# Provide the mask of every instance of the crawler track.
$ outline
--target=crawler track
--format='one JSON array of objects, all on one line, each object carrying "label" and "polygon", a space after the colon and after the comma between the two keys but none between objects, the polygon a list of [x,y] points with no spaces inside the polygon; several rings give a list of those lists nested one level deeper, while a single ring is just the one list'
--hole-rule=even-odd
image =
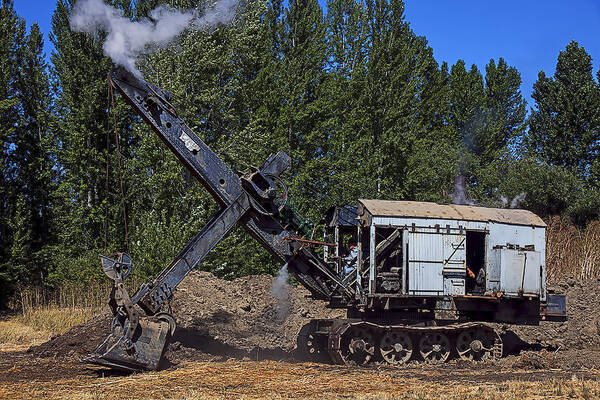
[{"label": "crawler track", "polygon": [[439,326],[382,325],[372,322],[352,320],[335,321],[331,320],[313,320],[300,332],[298,345],[306,358],[315,361],[324,361],[328,359],[338,364],[365,365],[372,363],[386,363],[392,365],[400,365],[412,360],[435,364],[443,363],[452,358],[461,358],[466,360],[483,361],[497,359],[502,356],[503,346],[500,336],[490,327],[484,324],[472,322]]}]

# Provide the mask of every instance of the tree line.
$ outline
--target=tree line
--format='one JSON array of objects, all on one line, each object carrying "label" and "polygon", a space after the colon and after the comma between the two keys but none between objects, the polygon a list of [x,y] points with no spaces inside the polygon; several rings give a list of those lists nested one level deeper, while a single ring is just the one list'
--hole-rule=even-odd
[{"label": "tree line", "polygon": [[[358,197],[450,203],[456,173],[467,176],[467,195],[481,205],[504,207],[507,199],[522,198],[520,205],[543,216],[567,215],[580,227],[597,218],[600,207],[600,72],[594,76],[591,56],[574,40],[559,53],[553,77],[541,71],[533,88],[533,103],[529,108],[520,90],[520,72],[501,58],[490,60],[483,71],[460,60],[453,65],[437,61],[426,39],[412,32],[401,0],[328,0],[325,12],[316,0],[241,0],[234,23],[209,31],[185,31],[173,45],[147,54],[138,61],[146,79],[173,93],[173,103],[186,123],[235,170],[246,171],[280,149],[290,153],[293,165],[284,177],[294,207],[317,223],[325,210],[334,205],[355,204]],[[15,12],[12,0],[0,0],[0,140],[2,152],[0,167],[0,283],[4,300],[19,285],[41,284],[55,287],[66,281],[86,283],[101,278],[97,254],[129,250],[142,280],[159,272],[218,208],[122,99],[109,95],[107,77],[113,63],[102,54],[102,33],[95,38],[69,29],[69,13],[74,0],[58,0],[47,39],[34,23],[27,33],[26,22]],[[200,267],[226,278],[252,273],[272,273],[278,267],[254,240],[236,228]],[[144,19],[159,3],[186,9],[206,7],[199,0],[108,0],[133,20]],[[44,39],[55,45],[47,63],[43,50]],[[125,235],[124,206],[128,231]]]}]

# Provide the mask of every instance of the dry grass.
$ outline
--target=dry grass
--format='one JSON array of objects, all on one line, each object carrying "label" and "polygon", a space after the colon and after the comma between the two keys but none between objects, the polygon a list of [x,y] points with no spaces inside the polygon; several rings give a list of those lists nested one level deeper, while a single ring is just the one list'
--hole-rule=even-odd
[{"label": "dry grass", "polygon": [[32,327],[18,322],[13,318],[0,322],[0,352],[5,351],[21,351],[26,349],[32,345],[38,345],[48,340],[51,336],[50,332],[38,330]]},{"label": "dry grass", "polygon": [[99,310],[98,308],[84,308],[80,307],[58,308],[50,306],[40,307],[34,309],[29,309],[18,316],[14,317],[15,321],[24,325],[33,327],[41,331],[49,332],[54,335],[64,333],[72,327],[80,324],[97,314]]},{"label": "dry grass", "polygon": [[[23,350],[46,341],[53,336],[64,333],[71,328],[87,320],[97,314],[102,306],[106,305],[112,284],[108,280],[86,284],[67,284],[54,290],[38,287],[21,288],[8,305],[11,310],[18,310],[16,314],[0,320],[0,351],[10,351]],[[127,285],[128,289],[136,288],[140,284],[140,279],[133,279]]]},{"label": "dry grass", "polygon": [[311,364],[294,364],[279,362],[203,362],[189,363],[177,369],[122,377],[97,378],[93,375],[48,382],[0,383],[0,399],[33,398],[91,400],[134,399],[186,399],[190,400],[221,399],[352,399],[360,400],[385,399],[504,399],[576,398],[591,399],[600,396],[600,372],[592,371],[586,380],[574,375],[560,378],[552,378],[548,371],[542,373],[521,371],[514,378],[504,372],[489,368],[485,371],[473,369],[455,371],[376,369],[367,369]]},{"label": "dry grass", "polygon": [[75,308],[96,308],[106,304],[107,298],[111,288],[111,283],[104,279],[102,282],[94,282],[85,284],[81,283],[67,283],[55,290],[38,287],[28,287],[20,289],[9,305],[13,309],[17,309],[27,314],[28,310],[37,309],[41,307],[62,309]]},{"label": "dry grass", "polygon": [[60,308],[53,306],[39,306],[34,308],[27,308],[19,314],[0,321],[0,351],[17,351],[24,350],[33,345],[37,345],[49,340],[52,336],[66,332],[70,328],[79,324],[94,316],[98,312],[98,308],[86,308],[76,307]]},{"label": "dry grass", "polygon": [[547,278],[549,282],[555,282],[569,275],[578,280],[583,280],[600,278],[600,221],[593,221],[583,230],[578,230],[567,217],[552,217],[548,222],[546,240],[546,254]]}]

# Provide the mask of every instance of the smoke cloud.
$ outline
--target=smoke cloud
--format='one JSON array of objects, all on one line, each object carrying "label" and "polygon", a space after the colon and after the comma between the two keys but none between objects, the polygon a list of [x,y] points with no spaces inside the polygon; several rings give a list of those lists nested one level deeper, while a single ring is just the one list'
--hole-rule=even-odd
[{"label": "smoke cloud", "polygon": [[509,208],[515,208],[519,207],[521,203],[525,200],[526,196],[526,192],[522,192],[516,196],[509,202],[508,198],[502,195],[500,196],[500,200],[503,208],[509,206]]},{"label": "smoke cloud", "polygon": [[510,204],[510,208],[517,208],[525,199],[526,195],[527,194],[523,192],[513,198]]},{"label": "smoke cloud", "polygon": [[132,21],[123,15],[123,11],[106,4],[101,0],[78,0],[73,7],[70,16],[70,25],[72,30],[87,33],[97,37],[98,31],[103,31],[107,34],[103,47],[104,54],[112,59],[114,63],[123,67],[138,77],[142,76],[136,65],[136,61],[139,55],[145,52],[165,46],[186,29],[201,30],[209,29],[220,24],[227,24],[234,18],[237,0],[217,0],[214,6],[201,15],[194,10],[182,12],[165,6],[159,6],[150,12],[150,19],[145,19],[138,21]]},{"label": "smoke cloud", "polygon": [[290,301],[289,286],[288,281],[289,275],[286,263],[279,271],[277,277],[272,286],[271,292],[273,296],[277,301],[276,307],[277,321],[281,322],[286,319],[290,312]]},{"label": "smoke cloud", "polygon": [[476,205],[475,201],[467,198],[466,189],[466,178],[462,175],[457,175],[454,179],[454,190],[452,194],[452,200],[453,204],[460,205]]}]

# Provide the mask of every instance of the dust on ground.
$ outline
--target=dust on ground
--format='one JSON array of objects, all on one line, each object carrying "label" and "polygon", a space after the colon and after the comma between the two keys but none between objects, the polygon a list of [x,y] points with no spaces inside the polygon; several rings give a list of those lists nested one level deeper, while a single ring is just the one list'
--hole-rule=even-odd
[{"label": "dust on ground", "polygon": [[[248,361],[230,360],[222,361],[186,362],[175,368],[138,374],[121,375],[102,368],[88,367],[69,358],[40,358],[34,360],[25,355],[31,365],[20,360],[0,359],[0,399],[38,398],[53,399],[172,399],[176,398],[195,399],[283,399],[386,399],[403,398],[426,399],[516,399],[549,397],[558,398],[597,398],[600,393],[600,373],[596,370],[585,371],[505,369],[490,363],[483,365],[453,362],[440,368],[426,365],[408,365],[397,368],[382,366],[359,368],[336,365],[266,361]],[[45,374],[35,373],[35,370],[48,370]]]}]

